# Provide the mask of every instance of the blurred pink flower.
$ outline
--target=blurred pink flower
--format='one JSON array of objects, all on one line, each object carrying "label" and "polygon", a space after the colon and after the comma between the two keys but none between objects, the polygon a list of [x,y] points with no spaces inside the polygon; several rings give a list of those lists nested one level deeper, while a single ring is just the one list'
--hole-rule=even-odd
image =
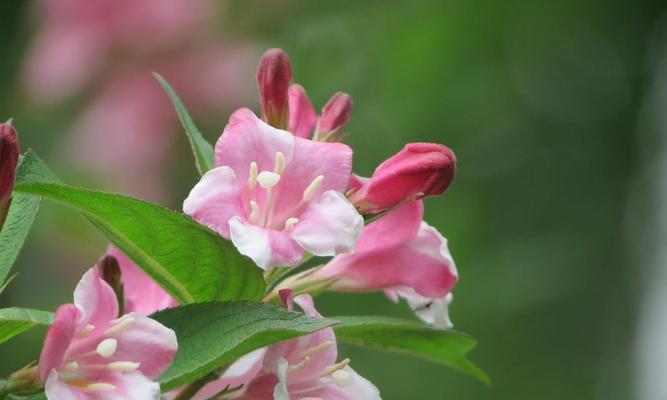
[{"label": "blurred pink flower", "polygon": [[216,146],[216,168],[205,174],[184,202],[184,212],[230,239],[243,254],[248,256],[264,269],[281,265],[293,265],[303,258],[305,250],[319,256],[334,255],[352,250],[363,226],[363,220],[343,194],[347,187],[351,172],[352,150],[344,144],[315,142],[294,136],[288,132],[271,127],[259,119],[249,109],[240,109],[233,114]]},{"label": "blurred pink flower", "polygon": [[379,165],[370,179],[356,177],[351,180],[351,188],[356,191],[349,197],[362,212],[371,213],[382,211],[401,204],[406,201],[420,199],[426,196],[440,195],[445,191],[453,179],[455,173],[456,159],[454,153],[445,146],[433,143],[409,143],[402,150]]},{"label": "blurred pink flower", "polygon": [[[337,344],[333,329],[327,328],[307,336],[271,345],[264,358],[263,370],[249,385],[243,398],[249,400],[286,400],[307,399],[366,400],[380,400],[379,390],[370,382],[358,374],[349,366],[350,360],[346,359],[337,363]],[[306,315],[317,318],[322,318],[315,308],[311,297],[307,295],[300,295],[293,300],[302,308]]]},{"label": "blurred pink flower", "polygon": [[148,317],[135,313],[126,314],[118,318],[118,305],[116,295],[110,286],[100,278],[98,268],[93,268],[84,274],[74,293],[74,304],[61,305],[56,312],[54,323],[49,328],[39,360],[40,377],[46,381],[46,396],[51,399],[129,399],[133,400],[160,399],[160,385],[153,381],[170,365],[177,351],[177,340],[174,332]]},{"label": "blurred pink flower", "polygon": [[40,0],[37,5],[43,21],[42,26],[29,55],[24,79],[33,97],[42,101],[54,101],[72,94],[80,89],[95,76],[99,69],[103,68],[113,55],[125,53],[133,54],[159,51],[165,48],[176,48],[185,40],[199,33],[205,22],[214,13],[215,5],[211,0],[191,2],[176,0],[144,0],[140,1],[124,0]]},{"label": "blurred pink flower", "polygon": [[444,328],[450,324],[446,314],[449,301],[445,301],[459,278],[452,256],[449,252],[446,239],[434,228],[423,221],[423,205],[421,201],[414,201],[367,225],[361,234],[354,252],[337,256],[325,266],[310,276],[309,279],[336,278],[329,288],[333,290],[348,291],[369,291],[384,290],[394,301],[403,296],[422,319]]}]

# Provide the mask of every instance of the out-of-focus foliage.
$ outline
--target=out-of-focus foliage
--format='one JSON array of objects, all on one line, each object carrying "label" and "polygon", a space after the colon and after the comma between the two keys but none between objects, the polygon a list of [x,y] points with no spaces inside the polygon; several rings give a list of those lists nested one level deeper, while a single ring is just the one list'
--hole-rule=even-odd
[{"label": "out-of-focus foliage", "polygon": [[[281,47],[290,55],[296,81],[302,84],[319,108],[334,91],[349,91],[356,104],[348,129],[355,152],[355,171],[368,176],[376,165],[409,141],[442,141],[457,153],[458,175],[444,197],[427,201],[427,220],[447,236],[461,276],[450,313],[457,329],[471,334],[481,343],[470,357],[494,379],[489,389],[470,378],[426,361],[350,347],[344,349],[354,368],[381,388],[384,399],[432,398],[475,399],[634,399],[632,343],[639,287],[631,246],[624,235],[624,213],[632,176],[637,173],[636,124],[655,58],[648,52],[667,11],[662,1],[607,2],[599,0],[417,1],[350,1],[319,2],[227,0],[218,27],[225,40],[251,43],[258,48]],[[16,268],[20,275],[0,298],[0,304],[50,309],[67,299],[82,270],[90,266],[105,249],[105,241],[70,212],[46,203]],[[68,182],[90,183],[94,178],[86,170],[68,169],[57,151],[79,110],[87,105],[77,98],[49,106],[35,106],[23,94],[18,77],[34,25],[28,24],[29,5],[21,2],[1,3],[0,45],[4,55],[0,68],[0,119],[14,116],[23,147],[35,147]],[[324,315],[381,314],[411,318],[410,312],[377,295],[330,295],[321,296],[319,307]],[[186,139],[182,134],[170,148],[164,204],[177,208],[197,178]],[[37,329],[0,348],[0,376],[34,359],[41,334]],[[232,108],[194,117],[208,140],[214,143]],[[255,70],[249,69],[235,79],[252,82]],[[107,184],[94,180],[94,186],[108,189]]]}]

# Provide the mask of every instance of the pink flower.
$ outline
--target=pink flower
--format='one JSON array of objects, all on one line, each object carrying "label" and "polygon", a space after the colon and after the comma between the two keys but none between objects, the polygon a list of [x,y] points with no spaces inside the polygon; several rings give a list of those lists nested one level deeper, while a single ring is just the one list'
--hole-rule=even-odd
[{"label": "pink flower", "polygon": [[15,174],[19,156],[19,145],[16,131],[10,123],[0,124],[0,230],[4,222],[9,207],[15,179]]},{"label": "pink flower", "polygon": [[269,49],[263,55],[260,60],[256,77],[260,94],[260,101],[263,119],[271,125],[283,129],[287,128],[288,121],[288,92],[292,77],[291,68],[287,54],[282,49]]},{"label": "pink flower", "polygon": [[107,254],[114,256],[117,260],[121,271],[121,278],[124,290],[125,308],[125,312],[135,312],[144,315],[149,315],[160,310],[177,306],[178,302],[163,289],[149,276],[135,264],[123,253],[112,245],[108,247]]},{"label": "pink flower", "polygon": [[115,53],[134,56],[168,48],[176,48],[185,40],[199,33],[216,5],[211,1],[186,2],[179,0],[144,0],[140,2],[129,0],[42,0],[37,3],[43,16],[43,24],[29,55],[24,78],[33,97],[42,101],[56,100],[73,93],[90,81]]},{"label": "pink flower", "polygon": [[302,259],[305,251],[321,256],[329,256],[351,251],[363,227],[363,219],[343,195],[351,175],[352,150],[344,144],[315,142],[294,136],[288,132],[273,128],[259,119],[249,109],[240,109],[233,114],[216,146],[216,168],[206,173],[184,202],[184,212],[231,240],[242,254],[249,256],[263,269],[281,265],[293,265]]},{"label": "pink flower", "polygon": [[[334,333],[331,327],[304,337],[283,342],[270,346],[264,358],[263,370],[249,385],[243,398],[249,400],[295,400],[299,399],[380,400],[379,390],[370,382],[359,375],[349,366],[350,360],[346,359],[337,363],[337,345]],[[317,318],[323,317],[315,309],[311,296],[301,295],[294,299],[307,315]]]},{"label": "pink flower", "polygon": [[322,109],[322,113],[319,117],[302,86],[297,84],[291,84],[289,91],[289,125],[288,129],[296,136],[319,141],[341,141],[345,136],[339,131],[348,121],[350,117],[352,109],[352,99],[348,94],[340,92],[333,95]]},{"label": "pink flower", "polygon": [[349,197],[363,213],[373,213],[388,209],[410,200],[420,199],[426,196],[440,195],[445,191],[454,178],[456,161],[454,153],[448,148],[440,144],[428,143],[409,143],[400,152],[380,164],[370,179],[359,178],[351,182],[352,188],[357,190]]},{"label": "pink flower", "polygon": [[365,227],[357,243],[357,247],[354,252],[337,256],[324,267],[311,275],[310,279],[329,278],[337,278],[329,289],[344,291],[369,291],[384,290],[394,301],[401,297],[406,298],[418,315],[428,322],[435,323],[440,327],[447,327],[446,306],[450,302],[446,300],[458,279],[458,274],[453,260],[449,252],[446,239],[434,228],[423,222],[423,205],[421,201],[415,201],[403,206]]},{"label": "pink flower", "polygon": [[134,400],[160,399],[160,385],[153,381],[170,365],[177,351],[177,341],[174,332],[155,321],[140,314],[131,313],[118,317],[118,306],[116,297],[110,286],[100,278],[98,268],[92,268],[83,276],[74,293],[74,304],[64,304],[57,309],[53,325],[48,330],[39,362],[40,377],[46,381],[46,394],[49,399],[62,399],[83,400],[87,399]]}]

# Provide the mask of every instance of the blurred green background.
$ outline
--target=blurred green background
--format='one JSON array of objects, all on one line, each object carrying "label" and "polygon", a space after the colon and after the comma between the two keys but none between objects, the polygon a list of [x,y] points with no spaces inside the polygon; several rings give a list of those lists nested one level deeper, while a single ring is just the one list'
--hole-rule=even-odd
[{"label": "blurred green background", "polygon": [[[334,91],[350,92],[355,102],[348,143],[355,149],[355,172],[365,175],[409,141],[443,142],[457,152],[457,178],[444,197],[427,200],[427,220],[447,237],[461,276],[450,312],[456,329],[473,335],[481,343],[471,356],[494,380],[490,388],[445,367],[399,355],[343,347],[354,368],[381,388],[383,399],[638,399],[637,360],[633,344],[645,280],[635,255],[642,244],[630,239],[628,203],[650,180],[635,181],[647,156],[639,150],[640,135],[650,142],[654,131],[642,129],[643,109],[664,51],[666,5],[664,1],[539,0],[479,1],[348,1],[321,2],[228,0],[217,17],[215,30],[224,40],[248,46],[252,64],[267,47],[281,47],[289,53],[296,81],[305,87],[318,109]],[[40,25],[27,1],[0,3],[0,119],[14,116],[23,147],[34,147],[69,182],[109,189],[111,185],[84,169],[72,167],[56,149],[87,100],[85,94],[46,106],[36,104],[26,96],[19,79],[31,38]],[[0,304],[50,309],[68,300],[81,272],[104,251],[105,241],[74,213],[47,201],[16,268],[20,275],[0,300]],[[169,148],[169,162],[163,166],[166,190],[160,202],[176,209],[197,178],[184,137],[177,135]],[[394,306],[381,295],[326,295],[319,298],[322,314],[377,314],[411,316],[407,308]],[[253,65],[232,78],[248,85],[248,95],[214,112],[194,112],[209,139],[215,140],[234,107],[256,104]],[[35,331],[0,346],[0,376],[35,358],[43,332]],[[638,197],[643,220],[657,219]]]}]

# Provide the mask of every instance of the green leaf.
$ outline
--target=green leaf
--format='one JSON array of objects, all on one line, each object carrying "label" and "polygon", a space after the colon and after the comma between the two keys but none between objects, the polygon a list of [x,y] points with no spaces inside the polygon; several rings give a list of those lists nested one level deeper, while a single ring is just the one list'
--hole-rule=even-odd
[{"label": "green leaf", "polygon": [[45,167],[39,158],[30,159],[30,172],[17,180],[15,191],[49,198],[75,208],[84,214],[107,238],[153,278],[182,304],[214,300],[259,300],[264,293],[264,282],[261,270],[248,258],[240,254],[233,245],[211,230],[201,225],[184,215],[145,201],[126,196],[73,187],[50,182],[48,177],[42,173]]},{"label": "green leaf", "polygon": [[485,383],[490,385],[490,378],[478,367],[466,358],[466,354],[476,346],[476,341],[467,335],[449,330],[437,330],[416,322],[392,318],[368,316],[344,316],[330,318],[343,323],[334,327],[335,332],[338,339],[351,344],[408,354],[444,364],[471,375]]},{"label": "green leaf", "polygon": [[180,121],[185,131],[190,143],[195,158],[195,162],[197,169],[201,175],[214,168],[214,148],[203,136],[196,126],[182,101],[168,82],[158,73],[154,73],[154,75],[168,95],[176,110]]},{"label": "green leaf", "polygon": [[[0,293],[5,289],[8,283],[7,277],[23,246],[36,215],[40,204],[40,198],[23,194],[15,193],[12,201],[6,221],[0,232]],[[25,175],[25,162],[26,158],[29,160],[33,153],[29,150],[22,159],[17,171],[17,175]]]},{"label": "green leaf", "polygon": [[21,308],[6,308],[0,310],[0,343],[3,343],[12,338],[38,325],[47,326],[51,324],[53,319],[53,314],[49,312],[37,310]]},{"label": "green leaf", "polygon": [[42,392],[37,394],[25,396],[18,396],[10,395],[8,398],[11,400],[47,400],[46,394]]},{"label": "green leaf", "polygon": [[276,342],[308,334],[332,325],[333,321],[325,319],[315,319],[296,312],[291,312],[277,306],[246,302],[230,302],[226,303],[212,302],[211,303],[193,304],[163,311],[152,315],[153,318],[175,331],[178,339],[179,348],[173,364],[163,375],[160,380],[164,392],[202,377],[252,351]]}]

